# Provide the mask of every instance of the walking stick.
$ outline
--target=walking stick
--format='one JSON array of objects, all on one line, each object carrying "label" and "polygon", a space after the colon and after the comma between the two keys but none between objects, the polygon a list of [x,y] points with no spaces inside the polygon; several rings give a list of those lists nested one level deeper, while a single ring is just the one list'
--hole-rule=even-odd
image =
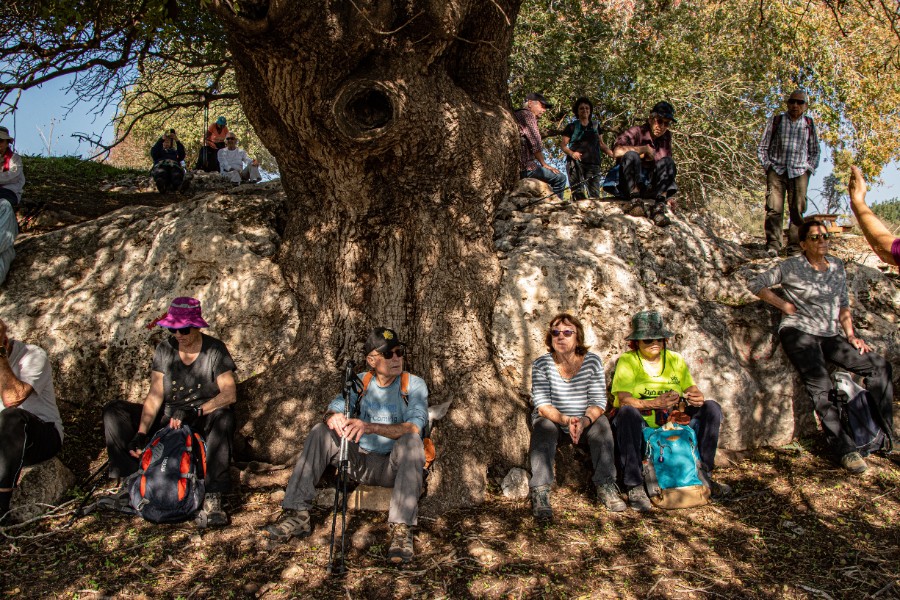
[{"label": "walking stick", "polygon": [[[341,433],[341,443],[339,455],[338,476],[335,485],[335,492],[330,543],[329,563],[327,569],[327,574],[343,575],[346,571],[345,555],[346,531],[346,518],[348,501],[347,490],[349,475],[348,438]],[[344,400],[344,413],[345,420],[351,418],[351,392],[356,391],[358,404],[358,397],[361,390],[354,369],[353,361],[348,361],[344,371],[342,395]],[[340,562],[336,570],[334,558],[336,525],[337,516],[340,507],[342,526],[341,539]]]},{"label": "walking stick", "polygon": [[[85,495],[72,515],[69,521],[65,526],[66,528],[71,527],[78,518],[88,513],[85,509],[88,502],[92,497],[99,484],[99,479]],[[97,478],[100,473],[106,470],[109,464],[109,460],[108,459],[94,471],[82,485],[86,488]]]}]

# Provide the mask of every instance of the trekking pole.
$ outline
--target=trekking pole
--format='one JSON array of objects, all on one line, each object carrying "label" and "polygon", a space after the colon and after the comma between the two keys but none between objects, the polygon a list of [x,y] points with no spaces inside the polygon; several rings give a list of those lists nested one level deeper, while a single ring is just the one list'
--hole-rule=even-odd
[{"label": "trekking pole", "polygon": [[[335,485],[335,494],[332,519],[329,560],[327,571],[329,575],[335,573],[334,562],[335,539],[337,515],[340,507],[342,525],[341,540],[340,563],[336,572],[339,576],[346,572],[345,553],[346,531],[346,518],[348,501],[347,490],[349,475],[348,439],[341,431],[341,443],[339,455],[338,476]],[[344,416],[346,420],[351,418],[351,406],[350,402],[351,394],[355,387],[356,377],[354,371],[354,364],[351,360],[347,362],[344,372],[342,395],[344,400]]]},{"label": "trekking pole", "polygon": [[[69,521],[65,526],[65,528],[71,527],[78,518],[87,514],[84,509],[88,502],[99,485],[99,481],[93,485],[75,510]],[[104,463],[97,468],[94,473],[89,476],[87,480],[82,485],[86,487],[102,472],[106,470],[109,464],[109,458]]]},{"label": "trekking pole", "polygon": [[[562,189],[563,191],[577,187],[590,181],[595,178],[602,176],[598,174],[569,185]],[[557,195],[556,192],[550,194],[540,198],[534,199],[521,208],[526,208]],[[602,197],[594,198],[593,200],[604,202],[619,202],[623,201],[622,199],[614,196],[609,196],[607,197]]]}]

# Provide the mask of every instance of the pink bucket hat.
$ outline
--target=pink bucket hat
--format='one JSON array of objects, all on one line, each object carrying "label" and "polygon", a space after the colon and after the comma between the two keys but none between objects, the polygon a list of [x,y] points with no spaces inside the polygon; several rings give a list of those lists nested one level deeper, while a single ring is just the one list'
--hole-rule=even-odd
[{"label": "pink bucket hat", "polygon": [[199,300],[189,297],[178,297],[173,300],[166,315],[155,324],[162,327],[177,328],[191,327],[200,328],[209,327],[208,323],[201,317],[201,305]]}]

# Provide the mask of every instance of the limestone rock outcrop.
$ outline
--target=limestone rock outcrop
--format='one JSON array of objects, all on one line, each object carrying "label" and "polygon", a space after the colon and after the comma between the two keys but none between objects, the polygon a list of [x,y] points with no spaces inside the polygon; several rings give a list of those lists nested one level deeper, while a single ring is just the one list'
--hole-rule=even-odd
[{"label": "limestone rock outcrop", "polygon": [[66,492],[75,482],[75,477],[71,470],[64,465],[57,456],[51,459],[23,469],[18,484],[13,493],[11,504],[11,520],[17,522],[22,522],[36,517],[47,512],[49,507],[58,504]]}]

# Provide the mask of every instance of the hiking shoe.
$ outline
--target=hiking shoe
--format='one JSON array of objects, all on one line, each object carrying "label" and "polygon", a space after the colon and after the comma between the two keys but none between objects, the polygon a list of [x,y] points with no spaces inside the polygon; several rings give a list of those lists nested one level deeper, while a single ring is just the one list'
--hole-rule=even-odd
[{"label": "hiking shoe", "polygon": [[393,563],[406,563],[410,562],[414,554],[414,546],[412,529],[409,525],[402,523],[395,523],[391,525],[392,533],[392,538],[388,553],[389,560]]},{"label": "hiking shoe", "polygon": [[656,226],[663,227],[670,225],[671,221],[667,214],[667,207],[665,201],[657,201],[651,210],[651,220]]},{"label": "hiking shoe", "polygon": [[302,510],[284,509],[278,521],[264,528],[264,532],[272,539],[280,541],[287,541],[294,537],[302,538],[310,534],[311,530],[310,517],[308,510]]},{"label": "hiking shoe", "polygon": [[553,512],[550,503],[550,485],[545,485],[536,487],[531,489],[531,495],[532,513],[534,517],[538,522],[547,524],[553,522]]},{"label": "hiking shoe", "polygon": [[711,496],[714,498],[719,498],[728,496],[732,494],[733,490],[731,486],[727,484],[713,480],[712,478],[708,478]]},{"label": "hiking shoe", "polygon": [[597,486],[597,496],[607,510],[611,512],[621,512],[626,510],[627,506],[620,496],[619,491],[615,483],[610,482],[605,484]]},{"label": "hiking shoe", "polygon": [[842,467],[853,474],[861,474],[867,470],[867,464],[858,452],[851,452],[841,457],[840,462]]},{"label": "hiking shoe", "polygon": [[628,505],[634,510],[641,512],[647,512],[652,510],[653,508],[652,504],[644,489],[643,485],[637,485],[628,490]]},{"label": "hiking shoe", "polygon": [[228,516],[222,506],[222,502],[221,493],[215,492],[206,494],[202,508],[198,513],[195,519],[195,523],[199,528],[216,527],[220,527],[228,524]]},{"label": "hiking shoe", "polygon": [[629,204],[625,211],[626,215],[637,217],[645,215],[645,206],[643,200],[639,198],[634,198],[629,201]]},{"label": "hiking shoe", "polygon": [[128,514],[134,514],[135,512],[131,505],[130,494],[127,484],[123,482],[120,486],[117,491],[112,494],[102,497],[97,500],[97,506],[102,509],[107,510],[111,510]]},{"label": "hiking shoe", "polygon": [[771,247],[767,247],[765,251],[768,257],[772,258],[776,258],[779,254],[779,250],[777,248]]}]

